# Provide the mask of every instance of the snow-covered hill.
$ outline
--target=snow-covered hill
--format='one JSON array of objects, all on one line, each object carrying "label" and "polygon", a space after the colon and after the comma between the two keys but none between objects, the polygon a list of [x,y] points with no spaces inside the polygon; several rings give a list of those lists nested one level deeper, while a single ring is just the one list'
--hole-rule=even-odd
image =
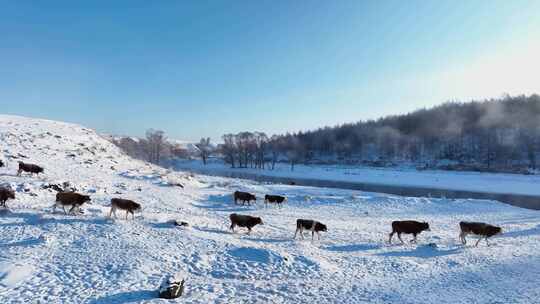
[{"label": "snow-covered hill", "polygon": [[[536,303],[540,295],[540,213],[488,201],[411,198],[343,190],[263,184],[242,180],[189,175],[181,172],[171,172],[130,158],[93,131],[73,124],[11,116],[0,115],[0,156],[9,166],[0,169],[0,182],[17,189],[16,199],[8,202],[9,210],[0,211],[0,303],[107,303],[170,302],[155,298],[155,293],[164,275],[178,271],[188,273],[186,294],[180,303],[468,303]],[[51,212],[55,191],[42,188],[51,183],[65,183],[92,197],[92,203],[83,207],[85,213],[77,216]],[[492,246],[462,246],[457,239],[459,220],[486,221],[503,227],[505,234],[492,240]],[[433,231],[419,235],[419,244],[390,245],[386,243],[391,220],[414,219],[429,221]],[[235,190],[251,191],[261,198],[267,193],[287,194],[289,201],[283,208],[266,207],[260,202],[254,206],[236,206],[229,195]],[[144,210],[134,221],[107,219],[110,197],[125,197],[142,203]],[[292,240],[296,218],[312,218],[324,222],[330,228],[320,241]],[[228,215],[233,212],[262,216],[265,225],[255,227],[252,235],[228,232]],[[38,176],[16,176],[18,160],[45,166],[45,174]],[[176,228],[167,221],[174,219],[188,221],[190,228]]]}]

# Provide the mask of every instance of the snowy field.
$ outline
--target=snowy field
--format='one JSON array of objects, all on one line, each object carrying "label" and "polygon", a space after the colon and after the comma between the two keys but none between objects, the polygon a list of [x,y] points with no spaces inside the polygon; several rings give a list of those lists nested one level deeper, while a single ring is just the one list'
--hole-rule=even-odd
[{"label": "snowy field", "polygon": [[275,170],[264,170],[248,168],[230,168],[230,165],[217,161],[209,163],[205,166],[200,160],[179,160],[173,165],[182,170],[204,171],[216,175],[223,175],[229,173],[246,173],[273,177],[296,178],[303,178],[326,181],[332,181],[375,184],[397,186],[425,187],[427,188],[494,193],[504,193],[528,195],[540,195],[540,175],[529,175],[494,173],[466,172],[431,170],[419,171],[412,168],[399,167],[395,168],[381,168],[335,165],[314,165],[310,166],[300,165],[295,165],[294,171],[290,171],[290,165],[281,163],[276,164]]},{"label": "snowy field", "polygon": [[[186,173],[169,171],[129,158],[93,131],[71,124],[0,115],[0,142],[4,161],[11,155],[45,166],[45,175],[16,177],[16,159],[8,160],[8,167],[0,168],[0,183],[17,188],[16,199],[8,201],[9,209],[0,211],[0,303],[170,303],[174,301],[156,299],[156,291],[165,274],[183,271],[188,275],[185,296],[175,302],[183,303],[537,303],[540,296],[540,213],[490,201],[411,198],[346,190],[263,184],[244,180],[190,175]],[[51,213],[55,192],[41,186],[68,181],[79,191],[91,195],[93,204],[83,206],[83,215],[65,215],[61,212]],[[466,247],[458,241],[458,224],[460,220],[483,221],[502,226],[504,234],[492,239],[488,248],[484,242],[475,248],[473,238]],[[420,235],[418,244],[387,244],[391,220],[413,219],[430,222],[431,230]],[[260,200],[255,206],[234,205],[230,194],[236,190],[251,191],[261,198],[267,193],[283,194],[290,198],[283,208],[265,207]],[[107,218],[110,197],[129,198],[141,203],[144,210],[133,220]],[[293,239],[296,218],[316,219],[328,225],[329,231],[318,241]],[[228,215],[233,212],[261,216],[265,225],[255,227],[250,236],[239,230],[235,235],[229,231]],[[190,228],[177,228],[168,222],[173,219],[187,221]],[[185,189],[171,185],[180,181]]]}]

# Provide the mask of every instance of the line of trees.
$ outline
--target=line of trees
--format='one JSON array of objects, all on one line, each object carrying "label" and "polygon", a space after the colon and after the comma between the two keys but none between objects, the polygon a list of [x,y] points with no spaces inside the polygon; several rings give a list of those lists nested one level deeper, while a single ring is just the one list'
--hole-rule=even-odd
[{"label": "line of trees", "polygon": [[202,138],[196,145],[195,151],[187,151],[181,146],[169,143],[163,131],[150,129],[144,138],[125,137],[112,140],[131,156],[159,164],[174,158],[190,158],[197,154],[205,164],[212,155],[219,156],[234,168],[274,169],[277,162],[287,162],[293,171],[296,164],[359,164],[371,166],[389,166],[406,163],[423,169],[434,168],[453,170],[464,170],[525,173],[537,169],[540,150],[540,95],[506,97],[498,99],[466,102],[450,102],[428,109],[421,109],[407,114],[387,116],[376,120],[361,121],[309,131],[269,136],[262,132],[244,132],[222,135],[223,142],[216,149],[209,138]]},{"label": "line of trees", "polygon": [[174,146],[167,142],[167,138],[164,132],[160,130],[150,129],[146,131],[145,138],[125,137],[112,137],[110,140],[127,154],[135,158],[144,160],[156,164],[160,164],[163,160],[168,158],[173,154]]},{"label": "line of trees", "polygon": [[223,156],[225,161],[230,164],[234,168],[249,168],[247,167],[265,169],[266,163],[265,154],[267,150],[269,140],[267,135],[262,132],[241,132],[237,134],[226,134],[222,136],[223,142],[219,147],[219,150]]},{"label": "line of trees", "polygon": [[537,168],[537,160],[540,150],[540,95],[532,95],[468,102],[450,102],[428,109],[422,109],[407,114],[389,116],[375,120],[362,121],[331,127],[326,127],[311,131],[280,135],[269,137],[260,132],[243,132],[236,134],[225,134],[219,150],[226,161],[233,167],[244,167],[265,168],[265,163],[272,163],[267,168],[273,168],[277,161],[288,161],[293,169],[296,163],[348,163],[387,166],[405,162],[414,164],[422,168],[432,167],[455,170],[504,171],[513,172]]},{"label": "line of trees", "polygon": [[109,140],[123,150],[127,154],[132,157],[160,165],[166,164],[172,159],[177,158],[188,159],[186,158],[200,157],[205,165],[209,156],[213,153],[215,149],[211,142],[211,138],[202,138],[198,143],[194,144],[184,143],[183,145],[173,141],[169,141],[163,130],[148,129],[144,138],[111,136]]}]

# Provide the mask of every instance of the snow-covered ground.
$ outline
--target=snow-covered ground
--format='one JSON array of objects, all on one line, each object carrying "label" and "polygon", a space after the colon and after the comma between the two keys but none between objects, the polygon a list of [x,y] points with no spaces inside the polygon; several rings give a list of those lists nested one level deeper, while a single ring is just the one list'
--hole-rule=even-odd
[{"label": "snow-covered ground", "polygon": [[427,187],[427,188],[494,193],[504,193],[530,195],[540,195],[540,175],[528,175],[493,173],[465,172],[434,170],[419,171],[412,168],[381,168],[335,165],[315,165],[311,166],[295,165],[293,172],[288,164],[278,163],[274,170],[264,170],[249,168],[233,168],[217,160],[204,166],[200,160],[178,160],[173,164],[178,168],[184,170],[202,170],[216,175],[241,172],[263,176],[294,178],[304,178],[317,180],[375,184],[397,186]]},{"label": "snow-covered ground", "polygon": [[[262,184],[244,180],[191,175],[180,172],[172,172],[131,159],[90,130],[74,125],[48,121],[0,115],[0,142],[4,157],[21,154],[29,157],[25,161],[44,165],[45,175],[16,177],[16,160],[9,160],[7,168],[0,168],[0,181],[17,189],[17,198],[8,202],[9,210],[0,210],[0,303],[169,303],[174,301],[156,299],[156,292],[164,276],[177,271],[187,272],[186,294],[177,303],[535,303],[540,299],[540,213],[489,201],[412,198],[345,190]],[[68,181],[80,191],[92,195],[92,204],[84,206],[82,216],[51,212],[55,191],[40,188],[44,183]],[[493,239],[489,248],[482,242],[479,247],[463,246],[457,241],[459,220],[484,221],[503,226],[505,234]],[[429,220],[432,231],[420,235],[418,244],[386,244],[391,222],[400,219]],[[264,207],[260,200],[255,206],[235,206],[230,195],[234,190],[252,191],[260,198],[267,193],[286,194],[289,199],[283,208]],[[143,212],[133,221],[107,219],[109,199],[118,196],[133,199],[143,205]],[[311,218],[324,222],[329,228],[320,241],[292,240],[296,218]],[[265,225],[255,227],[251,235],[228,232],[228,215],[233,212],[261,216]],[[188,221],[190,228],[177,228],[168,222],[173,219]],[[184,189],[170,185],[177,182],[184,184]]]}]

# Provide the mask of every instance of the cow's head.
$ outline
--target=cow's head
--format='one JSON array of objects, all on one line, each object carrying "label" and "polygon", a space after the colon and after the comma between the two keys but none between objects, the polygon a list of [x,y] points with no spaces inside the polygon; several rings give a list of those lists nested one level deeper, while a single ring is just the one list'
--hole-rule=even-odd
[{"label": "cow's head", "polygon": [[136,205],[134,205],[132,210],[135,211],[140,212],[138,211],[142,211],[142,206],[140,204],[136,203],[134,204]]},{"label": "cow's head", "polygon": [[422,231],[431,231],[428,223],[427,222],[423,222],[422,225]]},{"label": "cow's head", "polygon": [[502,234],[502,229],[501,227],[491,226],[487,228],[488,230],[488,234],[490,235],[494,235],[492,236]]},{"label": "cow's head", "polygon": [[317,222],[315,225],[315,230],[318,231],[327,232],[327,226],[321,223]]},{"label": "cow's head", "polygon": [[263,224],[263,222],[261,218],[260,217],[256,217],[255,220],[256,224],[264,225]]},{"label": "cow's head", "polygon": [[89,195],[82,195],[83,201],[83,203],[90,203],[91,201],[91,199]]}]

